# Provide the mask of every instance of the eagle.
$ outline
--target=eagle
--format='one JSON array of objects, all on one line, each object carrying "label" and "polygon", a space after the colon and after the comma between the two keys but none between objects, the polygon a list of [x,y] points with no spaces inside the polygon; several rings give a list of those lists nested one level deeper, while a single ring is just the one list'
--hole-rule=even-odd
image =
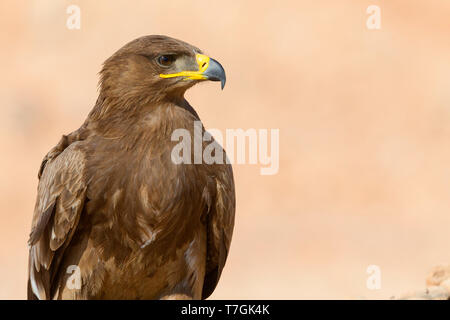
[{"label": "eagle", "polygon": [[[226,79],[225,72],[220,63],[186,42],[160,35],[151,35],[138,38],[125,45],[105,61],[100,72],[99,93],[95,105],[80,128],[62,137],[58,143],[44,158],[40,166],[37,196],[28,244],[29,248],[27,299],[207,299],[215,289],[228,256],[235,221],[235,192],[232,168],[223,150],[221,161],[195,163],[174,161],[174,149],[181,141],[173,139],[173,132],[180,129],[192,135],[206,133],[197,113],[184,97],[185,91],[197,83],[208,80],[220,81],[223,89]],[[213,137],[201,141],[202,148],[210,144]],[[195,156],[195,149],[188,156]]]}]

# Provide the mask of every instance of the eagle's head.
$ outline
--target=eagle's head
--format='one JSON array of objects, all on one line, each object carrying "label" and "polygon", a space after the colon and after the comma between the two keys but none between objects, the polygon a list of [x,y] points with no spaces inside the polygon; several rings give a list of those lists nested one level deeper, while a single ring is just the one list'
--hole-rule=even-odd
[{"label": "eagle's head", "polygon": [[206,80],[221,81],[222,90],[226,80],[225,71],[219,62],[203,54],[201,50],[182,41],[165,36],[152,35],[138,38],[127,44],[106,60],[100,73],[100,92],[111,98],[125,99],[135,97],[147,98],[147,100],[162,100],[168,96],[183,96],[185,91],[196,83]]}]

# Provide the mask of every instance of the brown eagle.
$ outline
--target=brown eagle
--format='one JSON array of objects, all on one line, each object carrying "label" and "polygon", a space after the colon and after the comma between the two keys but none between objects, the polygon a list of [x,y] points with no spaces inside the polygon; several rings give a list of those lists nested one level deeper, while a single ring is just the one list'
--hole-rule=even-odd
[{"label": "brown eagle", "polygon": [[[59,142],[44,158],[39,171],[39,184],[29,243],[28,299],[205,299],[213,292],[220,278],[229,250],[234,225],[235,207],[235,193],[232,169],[222,149],[222,161],[194,163],[173,161],[173,148],[181,142],[173,140],[172,133],[179,128],[192,135],[206,133],[203,127],[194,125],[200,118],[184,97],[185,91],[200,81],[209,80],[225,82],[225,71],[217,61],[203,54],[201,50],[182,41],[164,36],[153,35],[139,38],[127,44],[106,60],[100,73],[99,95],[95,105],[82,126],[77,130],[63,137]],[[201,140],[201,147],[207,146],[205,140]]]}]

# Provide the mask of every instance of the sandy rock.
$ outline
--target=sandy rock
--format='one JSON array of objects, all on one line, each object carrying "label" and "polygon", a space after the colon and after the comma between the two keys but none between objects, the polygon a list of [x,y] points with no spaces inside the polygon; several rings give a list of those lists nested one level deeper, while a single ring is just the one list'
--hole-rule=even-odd
[{"label": "sandy rock", "polygon": [[434,268],[429,275],[426,280],[427,287],[438,286],[442,284],[444,282],[450,279],[450,265],[442,265]]},{"label": "sandy rock", "polygon": [[[398,299],[403,300],[446,300],[450,299],[450,265],[442,265],[434,268],[429,275],[426,280],[426,289],[412,292],[402,295]],[[397,299],[396,297],[393,299]]]}]

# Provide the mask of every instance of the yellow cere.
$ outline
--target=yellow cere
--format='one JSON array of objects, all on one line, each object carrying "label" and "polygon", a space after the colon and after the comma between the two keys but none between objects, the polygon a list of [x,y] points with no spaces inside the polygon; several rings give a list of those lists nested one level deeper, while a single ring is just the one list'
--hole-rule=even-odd
[{"label": "yellow cere", "polygon": [[160,74],[161,79],[162,78],[184,77],[186,78],[184,79],[199,80],[206,79],[206,78],[203,74],[207,69],[209,67],[209,63],[210,59],[208,56],[201,54],[196,54],[196,59],[198,64],[199,70],[197,71],[184,71],[176,73],[170,74]]}]

